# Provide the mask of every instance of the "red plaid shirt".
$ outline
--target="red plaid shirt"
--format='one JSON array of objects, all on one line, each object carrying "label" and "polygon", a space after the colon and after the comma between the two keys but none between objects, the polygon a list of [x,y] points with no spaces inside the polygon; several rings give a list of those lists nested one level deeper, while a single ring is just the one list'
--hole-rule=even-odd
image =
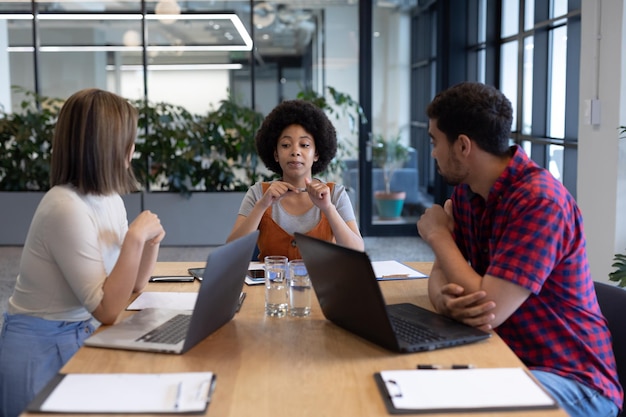
[{"label": "red plaid shirt", "polygon": [[621,407],[623,399],[623,391],[618,381],[610,334],[598,305],[587,259],[582,217],[574,199],[560,182],[530,159],[519,146],[512,147],[514,155],[508,166],[493,186],[486,201],[464,184],[456,187],[452,195],[455,223],[455,239],[459,248],[478,274],[486,274],[510,281],[530,290],[530,296],[496,331],[529,368],[551,372],[568,378],[572,378],[598,391]]}]

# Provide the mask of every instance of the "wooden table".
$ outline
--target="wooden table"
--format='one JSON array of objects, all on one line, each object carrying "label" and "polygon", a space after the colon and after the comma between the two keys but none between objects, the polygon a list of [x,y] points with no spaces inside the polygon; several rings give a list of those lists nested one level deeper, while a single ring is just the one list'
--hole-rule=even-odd
[{"label": "wooden table", "polygon": [[[362,339],[325,320],[314,296],[312,315],[307,318],[269,318],[264,315],[264,285],[244,286],[247,298],[233,320],[183,355],[173,355],[82,347],[61,371],[65,373],[127,372],[166,372],[211,371],[217,374],[216,388],[206,415],[218,417],[278,417],[323,416],[360,417],[388,415],[373,377],[374,372],[389,369],[414,369],[417,363],[443,364],[470,363],[478,367],[519,367],[523,364],[497,335],[475,344],[410,354],[395,354]],[[432,309],[427,296],[426,279],[380,282],[387,303],[410,302]],[[511,412],[450,414],[456,416],[567,416],[563,410],[543,410],[534,412]],[[154,274],[185,274],[188,267],[203,267],[205,263],[168,262],[158,264]],[[197,291],[197,283],[151,283],[146,291]],[[424,273],[430,273],[431,263],[408,263]],[[137,395],[143,395],[141,387],[137,387]]]}]

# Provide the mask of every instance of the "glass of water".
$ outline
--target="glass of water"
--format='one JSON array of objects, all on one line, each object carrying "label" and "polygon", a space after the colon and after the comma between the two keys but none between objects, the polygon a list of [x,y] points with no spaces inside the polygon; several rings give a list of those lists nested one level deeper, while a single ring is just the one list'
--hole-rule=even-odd
[{"label": "glass of water", "polygon": [[285,256],[267,256],[264,258],[265,274],[265,310],[267,316],[276,317],[283,317],[287,314],[288,306],[288,284],[287,280],[288,266],[288,258]]},{"label": "glass of water", "polygon": [[311,300],[312,286],[305,264],[301,259],[289,261],[289,300],[290,304],[289,315],[295,317],[305,317],[310,315],[311,307]]}]

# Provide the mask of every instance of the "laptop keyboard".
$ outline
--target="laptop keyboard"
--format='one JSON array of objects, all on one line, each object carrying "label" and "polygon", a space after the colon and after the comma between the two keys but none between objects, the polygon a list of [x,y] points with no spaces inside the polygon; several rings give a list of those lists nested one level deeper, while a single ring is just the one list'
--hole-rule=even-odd
[{"label": "laptop keyboard", "polygon": [[142,342],[176,344],[183,340],[186,336],[191,316],[192,315],[178,314],[156,328],[138,338],[137,341]]},{"label": "laptop keyboard", "polygon": [[402,318],[397,316],[390,315],[389,317],[392,325],[397,336],[407,342],[412,344],[432,342],[444,340],[444,337],[429,329],[419,326],[414,322]]}]

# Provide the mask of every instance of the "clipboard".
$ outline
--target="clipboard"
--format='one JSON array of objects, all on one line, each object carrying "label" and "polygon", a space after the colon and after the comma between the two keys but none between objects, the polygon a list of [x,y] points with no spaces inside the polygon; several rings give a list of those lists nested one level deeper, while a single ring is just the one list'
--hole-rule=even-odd
[{"label": "clipboard", "polygon": [[205,414],[215,387],[216,375],[211,372],[185,372],[181,373],[141,374],[136,373],[84,374],[57,374],[31,402],[25,410],[35,413],[64,413],[133,414],[159,413],[176,414]]},{"label": "clipboard", "polygon": [[527,371],[521,368],[483,368],[479,369],[413,370],[382,371],[373,375],[382,396],[383,401],[389,414],[418,414],[441,413],[488,412],[520,410],[558,409],[558,403]]}]

